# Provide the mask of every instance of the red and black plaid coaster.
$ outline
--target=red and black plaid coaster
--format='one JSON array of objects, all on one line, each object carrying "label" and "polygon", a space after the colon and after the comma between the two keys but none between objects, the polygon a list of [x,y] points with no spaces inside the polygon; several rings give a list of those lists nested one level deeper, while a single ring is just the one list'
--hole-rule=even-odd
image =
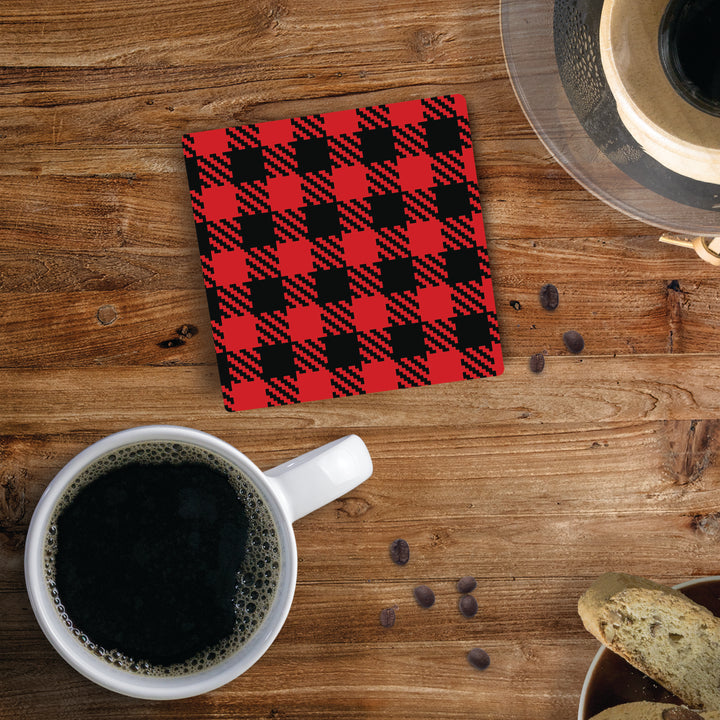
[{"label": "red and black plaid coaster", "polygon": [[463,96],[455,95],[189,134],[182,139],[225,405],[228,410],[240,410],[498,375],[503,367],[466,105]]}]

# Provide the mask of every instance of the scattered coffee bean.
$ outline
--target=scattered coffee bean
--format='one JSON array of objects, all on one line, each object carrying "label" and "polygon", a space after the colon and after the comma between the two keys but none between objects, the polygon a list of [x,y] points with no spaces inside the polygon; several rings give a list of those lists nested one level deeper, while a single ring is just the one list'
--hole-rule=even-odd
[{"label": "scattered coffee bean", "polygon": [[539,295],[540,303],[543,308],[549,311],[553,311],[558,307],[559,301],[559,295],[557,287],[552,284],[546,284],[542,286]]},{"label": "scattered coffee bean", "polygon": [[545,364],[545,356],[541,353],[534,353],[530,358],[529,365],[531,372],[539,374],[544,370]]},{"label": "scattered coffee bean", "polygon": [[395,611],[396,610],[392,607],[382,609],[380,616],[380,624],[385,628],[389,628],[393,626],[396,618]]},{"label": "scattered coffee bean", "polygon": [[457,588],[458,592],[463,593],[468,593],[473,591],[477,587],[477,583],[474,577],[468,575],[463,577],[459,580],[457,584]]},{"label": "scattered coffee bean", "polygon": [[429,608],[435,603],[435,595],[431,588],[425,585],[419,585],[414,590],[414,596],[419,605],[424,608]]},{"label": "scattered coffee bean", "polygon": [[523,308],[520,302],[516,300],[513,300],[509,302],[509,304],[514,310],[519,311]]},{"label": "scattered coffee bean", "polygon": [[478,610],[478,604],[476,599],[471,595],[463,595],[459,601],[459,609],[463,616],[470,618],[475,616]]},{"label": "scattered coffee bean", "polygon": [[474,667],[480,670],[485,670],[490,664],[490,658],[487,652],[480,648],[475,648],[470,650],[467,656],[469,663]]},{"label": "scattered coffee bean", "polygon": [[399,565],[405,565],[409,560],[410,552],[408,543],[403,539],[397,539],[390,544],[390,555],[393,562]]},{"label": "scattered coffee bean", "polygon": [[563,338],[564,343],[569,351],[575,354],[580,353],[584,347],[584,340],[581,334],[576,331],[572,330],[564,333]]}]

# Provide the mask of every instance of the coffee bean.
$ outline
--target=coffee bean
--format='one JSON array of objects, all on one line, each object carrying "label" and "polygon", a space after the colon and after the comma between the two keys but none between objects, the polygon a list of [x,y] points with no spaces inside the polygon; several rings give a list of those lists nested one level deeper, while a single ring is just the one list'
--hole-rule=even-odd
[{"label": "coffee bean", "polygon": [[459,599],[459,610],[464,616],[469,618],[475,616],[478,610],[478,604],[475,598],[471,595],[465,595]]},{"label": "coffee bean", "polygon": [[576,331],[572,330],[564,333],[563,338],[564,343],[569,351],[575,354],[580,353],[584,347],[584,340],[581,334]]},{"label": "coffee bean", "polygon": [[397,539],[390,544],[390,556],[393,562],[399,565],[405,565],[409,560],[410,552],[408,543],[403,539]]},{"label": "coffee bean", "polygon": [[546,284],[542,286],[539,295],[540,303],[543,308],[549,311],[553,311],[558,307],[559,301],[559,295],[557,287],[552,284]]},{"label": "coffee bean", "polygon": [[529,365],[531,372],[539,374],[544,370],[545,362],[545,356],[541,353],[534,353],[530,358]]},{"label": "coffee bean", "polygon": [[419,605],[424,608],[429,608],[435,603],[435,594],[427,585],[419,585],[414,590],[414,596]]},{"label": "coffee bean", "polygon": [[513,300],[509,302],[509,304],[514,310],[519,311],[523,308],[520,302],[516,300]]},{"label": "coffee bean", "polygon": [[480,648],[471,649],[466,657],[471,665],[479,670],[485,670],[490,664],[490,658],[487,652]]},{"label": "coffee bean", "polygon": [[389,628],[393,626],[396,618],[395,611],[396,610],[392,607],[382,609],[380,616],[380,624],[385,628]]},{"label": "coffee bean", "polygon": [[457,584],[457,588],[458,592],[463,593],[468,593],[473,591],[477,587],[477,583],[474,577],[469,575],[463,577],[459,580]]}]

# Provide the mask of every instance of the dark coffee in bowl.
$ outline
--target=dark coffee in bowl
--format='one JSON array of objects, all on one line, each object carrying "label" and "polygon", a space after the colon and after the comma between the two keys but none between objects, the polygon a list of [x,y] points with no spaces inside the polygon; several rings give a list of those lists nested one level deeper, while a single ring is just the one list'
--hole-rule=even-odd
[{"label": "dark coffee in bowl", "polygon": [[88,650],[129,671],[153,675],[178,675],[201,670],[230,656],[252,636],[269,610],[278,582],[281,555],[271,512],[253,484],[234,466],[208,451],[179,443],[148,442],[113,451],[80,474],[57,505],[46,538],[46,580],[57,609],[69,630]]}]

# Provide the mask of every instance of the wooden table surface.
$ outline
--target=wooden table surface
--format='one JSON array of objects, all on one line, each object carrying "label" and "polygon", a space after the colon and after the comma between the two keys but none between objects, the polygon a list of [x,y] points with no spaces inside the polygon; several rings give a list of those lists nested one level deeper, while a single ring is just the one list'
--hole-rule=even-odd
[{"label": "wooden table surface", "polygon": [[[720,572],[720,472],[715,460],[720,435],[719,272],[684,250],[658,244],[658,230],[628,219],[591,196],[557,165],[535,136],[516,101],[503,63],[497,0],[359,0],[351,4],[300,0],[103,1],[11,0],[3,4],[0,36],[0,718],[417,718],[573,718],[585,671],[597,647],[576,616],[577,598],[596,575],[615,568],[669,583]],[[502,377],[229,414],[223,409],[181,151],[181,133],[461,91],[468,100],[506,367]],[[146,423],[175,423],[217,434],[266,468],[352,431],[366,440],[375,464],[374,476],[356,491],[296,523],[300,578],[290,617],[273,647],[249,672],[220,690],[189,700],[156,704],[122,697],[92,685],[55,654],[34,620],[23,585],[24,534],[37,500],[56,472],[83,447],[111,432]],[[477,577],[478,616],[468,620],[458,614],[455,582],[466,573]],[[397,536],[409,540],[412,557],[404,568],[391,563],[387,547]],[[561,304],[553,313],[542,309],[537,294],[545,282],[557,285]],[[438,602],[425,611],[413,601],[413,588],[422,582],[434,588]],[[583,353],[571,356],[561,341],[566,330],[578,330],[586,339]],[[481,673],[466,662],[472,647],[486,648],[493,663]],[[392,604],[398,607],[395,627],[382,629],[378,613]],[[546,353],[545,372],[531,373],[529,356]]]}]

